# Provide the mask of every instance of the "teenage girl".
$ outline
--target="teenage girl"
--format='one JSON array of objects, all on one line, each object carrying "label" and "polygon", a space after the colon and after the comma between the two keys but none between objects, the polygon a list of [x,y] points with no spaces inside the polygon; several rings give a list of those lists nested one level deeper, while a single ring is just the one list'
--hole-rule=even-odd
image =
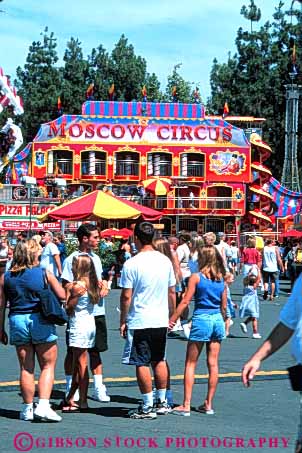
[{"label": "teenage girl", "polygon": [[225,336],[225,328],[224,321],[226,313],[227,296],[226,295],[226,286],[223,279],[225,272],[224,262],[217,248],[213,245],[199,247],[198,254],[198,273],[193,273],[189,280],[187,291],[184,295],[182,300],[171,317],[169,324],[170,330],[185,308],[187,307],[194,296],[195,304],[192,320],[192,324],[187,349],[184,377],[184,397],[183,404],[175,408],[172,413],[176,415],[186,416],[190,416],[190,406],[197,362],[204,345],[206,345],[207,366],[209,372],[208,389],[206,397],[203,403],[198,407],[198,411],[208,415],[214,414],[214,410],[212,405],[218,382],[218,364],[221,342]]},{"label": "teenage girl", "polygon": [[[89,381],[87,355],[88,348],[92,348],[95,343],[95,322],[93,312],[93,305],[98,303],[100,297],[97,277],[93,261],[88,254],[81,254],[73,259],[72,268],[74,279],[73,285],[69,290],[69,295],[67,295],[67,312],[69,316],[70,333],[69,336],[69,345],[72,349],[73,353],[73,374],[71,387],[63,408],[61,412],[72,412],[84,410],[88,408],[87,401],[87,396]],[[79,388],[79,405],[74,403],[74,394],[77,388]]]}]

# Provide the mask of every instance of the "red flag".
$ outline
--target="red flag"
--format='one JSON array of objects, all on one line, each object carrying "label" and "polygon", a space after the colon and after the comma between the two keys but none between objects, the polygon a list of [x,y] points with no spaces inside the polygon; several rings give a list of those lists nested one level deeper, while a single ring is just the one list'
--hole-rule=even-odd
[{"label": "red flag", "polygon": [[173,102],[177,102],[177,88],[178,87],[174,86],[172,88],[172,94],[171,92],[172,96],[172,100]]},{"label": "red flag", "polygon": [[144,85],[141,92],[142,92],[143,101],[146,101],[147,99],[147,90],[145,85]]},{"label": "red flag", "polygon": [[91,99],[93,97],[94,91],[94,83],[91,83],[87,89],[86,92],[86,97],[87,99]]},{"label": "red flag", "polygon": [[296,63],[296,46],[294,42],[292,53],[292,62],[294,66]]},{"label": "red flag", "polygon": [[229,113],[229,109],[228,104],[229,103],[225,102],[223,110],[223,117],[226,117]]},{"label": "red flag", "polygon": [[16,183],[17,177],[17,175],[15,167],[14,162],[12,162],[11,167],[11,182],[12,184]]},{"label": "red flag", "polygon": [[60,97],[59,95],[57,102],[57,106],[58,112],[61,112],[62,108],[62,106]]},{"label": "red flag", "polygon": [[115,86],[113,82],[108,91],[109,95],[109,99],[112,101],[114,96],[115,90]]}]

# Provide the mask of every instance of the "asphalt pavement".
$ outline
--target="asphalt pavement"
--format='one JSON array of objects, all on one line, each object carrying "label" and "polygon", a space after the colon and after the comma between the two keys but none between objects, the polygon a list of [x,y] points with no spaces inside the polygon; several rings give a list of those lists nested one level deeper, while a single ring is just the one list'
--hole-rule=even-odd
[{"label": "asphalt pavement", "polygon": [[[192,403],[193,408],[190,417],[178,417],[174,415],[160,416],[154,420],[132,420],[127,417],[128,410],[137,407],[140,397],[135,378],[135,367],[120,364],[124,340],[119,337],[119,290],[113,290],[107,300],[107,316],[110,350],[102,355],[104,366],[104,377],[111,399],[110,403],[99,403],[89,400],[90,413],[63,414],[63,421],[58,424],[24,422],[18,419],[21,400],[18,388],[18,364],[13,346],[0,346],[0,450],[9,452],[22,451],[44,452],[53,451],[59,452],[74,451],[88,452],[95,451],[106,451],[110,452],[129,451],[134,452],[152,450],[159,452],[173,451],[246,452],[294,451],[299,415],[299,394],[292,391],[287,377],[286,368],[294,363],[287,345],[263,363],[261,371],[250,389],[245,389],[240,381],[240,371],[243,364],[262,341],[251,339],[251,330],[246,336],[240,331],[240,319],[235,319],[231,331],[232,336],[223,342],[220,360],[220,381],[214,403],[215,415],[211,416],[198,413],[194,409],[202,402],[206,392],[207,373],[204,351],[201,355],[197,371]],[[172,386],[176,403],[182,403],[182,381],[187,340],[180,334],[168,339],[168,360],[170,365]],[[278,320],[279,311],[285,303],[289,286],[288,281],[281,281],[281,296],[272,302],[260,300],[260,314],[259,331],[265,338]],[[65,350],[64,328],[59,328],[59,358],[57,366],[55,387],[52,397],[52,403],[57,406],[63,397],[64,379],[63,363]],[[242,291],[242,280],[238,277],[231,290],[234,301],[239,301]]]}]

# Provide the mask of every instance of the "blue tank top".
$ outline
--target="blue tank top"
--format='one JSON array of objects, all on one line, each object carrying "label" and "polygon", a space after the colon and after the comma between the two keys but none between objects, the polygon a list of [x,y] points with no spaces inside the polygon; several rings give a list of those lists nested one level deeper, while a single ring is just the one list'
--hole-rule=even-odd
[{"label": "blue tank top", "polygon": [[219,313],[221,305],[221,299],[225,286],[224,280],[212,280],[207,278],[201,273],[199,273],[200,280],[196,287],[195,296],[195,301],[194,314],[215,313]]},{"label": "blue tank top", "polygon": [[16,273],[9,271],[4,274],[4,290],[6,299],[10,302],[10,308],[9,317],[13,314],[27,314],[40,312],[40,301],[37,292],[44,288],[42,268],[38,267],[35,267],[30,269],[26,269]]}]

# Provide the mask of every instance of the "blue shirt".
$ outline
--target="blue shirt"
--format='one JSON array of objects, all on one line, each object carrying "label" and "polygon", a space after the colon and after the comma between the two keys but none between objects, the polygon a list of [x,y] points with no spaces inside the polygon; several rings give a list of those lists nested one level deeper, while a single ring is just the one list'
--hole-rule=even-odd
[{"label": "blue shirt", "polygon": [[26,269],[19,272],[13,272],[9,271],[4,274],[4,290],[6,299],[10,302],[10,308],[9,317],[13,314],[27,314],[40,312],[40,300],[37,292],[43,289],[44,286],[42,268],[38,266],[30,269]]},{"label": "blue shirt", "polygon": [[200,281],[196,286],[195,297],[195,301],[194,314],[215,313],[219,313],[221,309],[221,302],[222,296],[225,286],[224,280],[212,280],[207,278],[201,273],[199,273]]}]

